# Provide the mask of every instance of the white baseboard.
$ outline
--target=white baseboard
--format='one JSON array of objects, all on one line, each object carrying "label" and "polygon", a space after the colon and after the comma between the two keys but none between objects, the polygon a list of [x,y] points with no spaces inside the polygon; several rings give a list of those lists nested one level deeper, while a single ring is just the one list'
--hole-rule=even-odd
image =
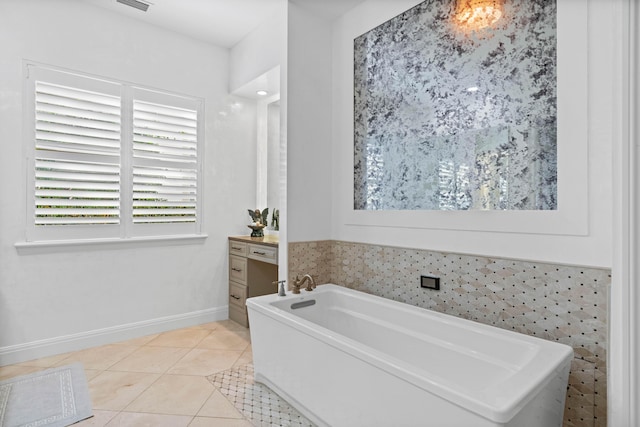
[{"label": "white baseboard", "polygon": [[54,355],[117,342],[180,328],[194,326],[200,324],[228,319],[228,306],[220,307],[126,324],[68,335],[62,336],[10,346],[0,347],[0,366],[13,364]]}]

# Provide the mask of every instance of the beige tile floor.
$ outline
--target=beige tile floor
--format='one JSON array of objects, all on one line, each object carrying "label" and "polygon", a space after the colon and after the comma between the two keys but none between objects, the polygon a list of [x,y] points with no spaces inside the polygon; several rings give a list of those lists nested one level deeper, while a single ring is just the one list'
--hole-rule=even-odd
[{"label": "beige tile floor", "polygon": [[0,381],[9,378],[75,362],[83,362],[91,394],[94,416],[75,425],[80,427],[95,426],[147,426],[248,427],[252,425],[233,405],[230,401],[207,380],[206,376],[252,362],[249,330],[234,322],[226,320],[153,335],[126,341],[7,366],[0,368]]}]

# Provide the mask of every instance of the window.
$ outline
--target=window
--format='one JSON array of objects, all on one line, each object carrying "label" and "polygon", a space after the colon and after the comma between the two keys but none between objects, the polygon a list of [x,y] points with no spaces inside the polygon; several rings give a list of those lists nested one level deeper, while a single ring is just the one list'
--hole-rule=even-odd
[{"label": "window", "polygon": [[202,100],[35,65],[28,63],[25,131],[28,149],[29,184],[27,241],[62,239],[127,238],[145,236],[200,234],[200,177],[203,133],[201,124]]}]

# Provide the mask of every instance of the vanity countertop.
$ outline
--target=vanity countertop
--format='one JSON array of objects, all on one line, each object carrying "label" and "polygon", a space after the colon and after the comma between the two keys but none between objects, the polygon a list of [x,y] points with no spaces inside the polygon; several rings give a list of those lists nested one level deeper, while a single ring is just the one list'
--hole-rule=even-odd
[{"label": "vanity countertop", "polygon": [[250,243],[254,243],[263,244],[263,245],[277,247],[279,242],[279,236],[275,235],[266,235],[263,237],[239,236],[230,236],[229,239],[239,241]]}]

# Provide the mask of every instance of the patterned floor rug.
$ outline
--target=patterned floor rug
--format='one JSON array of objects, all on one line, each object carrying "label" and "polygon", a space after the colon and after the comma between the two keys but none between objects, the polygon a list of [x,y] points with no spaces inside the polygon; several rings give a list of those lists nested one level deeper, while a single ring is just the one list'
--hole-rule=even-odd
[{"label": "patterned floor rug", "polygon": [[64,427],[92,416],[92,407],[87,382],[82,364],[74,364],[46,370],[31,374],[13,378],[0,382],[0,426],[4,427],[25,426]]},{"label": "patterned floor rug", "polygon": [[249,364],[234,368],[206,377],[221,393],[229,399],[238,410],[256,426],[260,427],[273,426],[308,427],[314,427],[314,424],[301,414],[283,399],[265,385],[254,382],[253,365]]}]

